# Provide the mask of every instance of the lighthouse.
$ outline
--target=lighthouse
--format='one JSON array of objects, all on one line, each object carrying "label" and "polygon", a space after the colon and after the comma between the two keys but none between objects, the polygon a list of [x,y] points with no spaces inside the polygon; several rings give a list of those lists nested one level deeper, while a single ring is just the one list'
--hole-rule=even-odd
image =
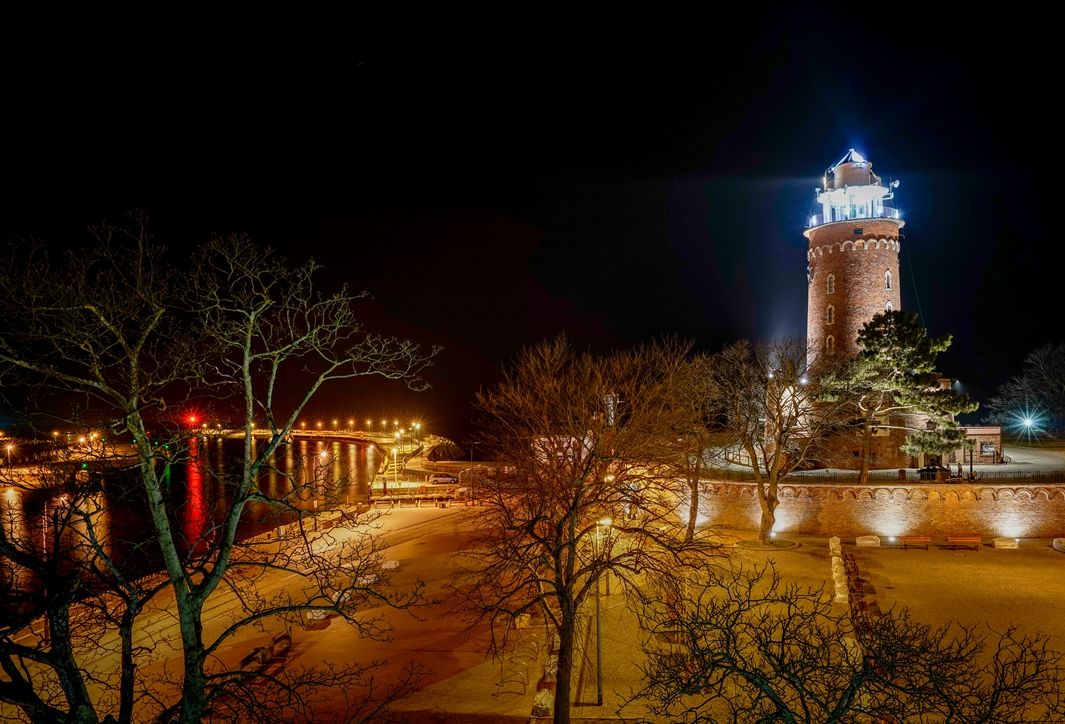
[{"label": "lighthouse", "polygon": [[879,312],[901,309],[899,274],[900,231],[904,223],[897,209],[890,205],[898,180],[885,184],[873,171],[873,164],[857,151],[851,148],[837,163],[826,170],[820,187],[815,189],[817,212],[812,215],[804,235],[808,240],[808,313],[807,336],[811,359],[819,353],[849,355],[857,354],[857,336],[860,329]]}]

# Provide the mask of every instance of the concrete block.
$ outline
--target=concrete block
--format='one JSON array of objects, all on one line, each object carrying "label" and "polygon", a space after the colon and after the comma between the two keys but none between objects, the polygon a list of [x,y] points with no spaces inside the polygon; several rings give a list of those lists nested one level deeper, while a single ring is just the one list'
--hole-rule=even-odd
[{"label": "concrete block", "polygon": [[1019,545],[1017,540],[1013,538],[998,537],[994,539],[994,548],[999,549],[1017,549]]},{"label": "concrete block", "polygon": [[1065,538],[1055,538],[1052,543],[1052,547],[1056,550],[1063,552],[1065,552]]},{"label": "concrete block", "polygon": [[552,716],[553,710],[554,692],[547,689],[540,689],[536,694],[533,703],[532,712],[532,716],[537,717],[547,717]]},{"label": "concrete block", "polygon": [[558,667],[558,655],[549,655],[544,665],[544,670],[543,681],[555,681],[557,677]]},{"label": "concrete block", "polygon": [[875,535],[866,535],[864,536],[858,536],[855,540],[858,547],[880,547],[880,538]]},{"label": "concrete block", "polygon": [[398,560],[390,560],[384,562],[381,566],[382,570],[396,570],[399,568],[400,564]]}]

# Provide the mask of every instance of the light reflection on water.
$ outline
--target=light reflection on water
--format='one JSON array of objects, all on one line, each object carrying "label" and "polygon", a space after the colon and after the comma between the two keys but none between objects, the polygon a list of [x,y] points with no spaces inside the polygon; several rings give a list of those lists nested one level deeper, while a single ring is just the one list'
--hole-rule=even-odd
[{"label": "light reflection on water", "polygon": [[[131,474],[109,473],[88,492],[75,490],[71,484],[24,488],[6,487],[0,494],[0,521],[7,536],[38,558],[64,557],[74,562],[91,556],[89,542],[101,547],[132,575],[158,570],[158,546],[143,544],[152,537],[151,521],[140,482]],[[300,438],[276,451],[259,477],[259,491],[267,498],[285,503],[286,511],[266,501],[252,501],[246,505],[237,536],[248,537],[296,519],[297,513],[366,501],[375,473],[385,454],[373,442]],[[190,438],[180,461],[160,468],[164,491],[168,489],[174,514],[171,523],[180,547],[193,555],[205,551],[219,523],[224,520],[241,467],[242,441],[217,438]],[[0,593],[32,587],[33,574],[0,558]]]}]

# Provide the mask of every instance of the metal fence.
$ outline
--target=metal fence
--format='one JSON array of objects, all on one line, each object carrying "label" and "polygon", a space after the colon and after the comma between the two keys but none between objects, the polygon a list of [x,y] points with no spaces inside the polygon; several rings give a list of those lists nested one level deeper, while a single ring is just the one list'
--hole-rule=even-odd
[{"label": "metal fence", "polygon": [[[882,471],[874,471],[868,479],[868,483],[877,484],[888,484],[894,482],[917,483],[965,483],[970,482],[994,484],[1020,484],[1065,483],[1065,470],[1041,471],[1008,471],[986,470],[976,472],[973,479],[968,478],[967,473],[960,477],[949,478],[945,480],[922,480],[917,471],[907,470],[905,480]],[[859,481],[858,471],[809,471],[793,473],[785,478],[785,482],[794,483],[853,484]],[[704,476],[711,479],[734,482],[753,480],[753,476],[749,470],[724,469],[714,471]]]}]

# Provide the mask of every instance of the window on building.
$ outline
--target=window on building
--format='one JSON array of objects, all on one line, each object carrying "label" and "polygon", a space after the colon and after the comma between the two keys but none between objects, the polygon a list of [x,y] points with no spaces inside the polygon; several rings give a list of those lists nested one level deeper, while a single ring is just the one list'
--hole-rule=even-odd
[{"label": "window on building", "polygon": [[892,290],[892,276],[890,271],[886,271],[884,274],[884,286],[885,290]]},{"label": "window on building", "polygon": [[834,305],[828,305],[825,311],[825,324],[834,324]]},{"label": "window on building", "polygon": [[833,354],[835,349],[835,340],[833,336],[830,335],[825,338],[825,349],[828,354]]},{"label": "window on building", "polygon": [[826,293],[831,294],[835,292],[835,277],[833,274],[829,274],[826,279]]},{"label": "window on building", "polygon": [[890,300],[885,303],[885,311],[888,312],[892,311],[893,307],[892,303]]}]

